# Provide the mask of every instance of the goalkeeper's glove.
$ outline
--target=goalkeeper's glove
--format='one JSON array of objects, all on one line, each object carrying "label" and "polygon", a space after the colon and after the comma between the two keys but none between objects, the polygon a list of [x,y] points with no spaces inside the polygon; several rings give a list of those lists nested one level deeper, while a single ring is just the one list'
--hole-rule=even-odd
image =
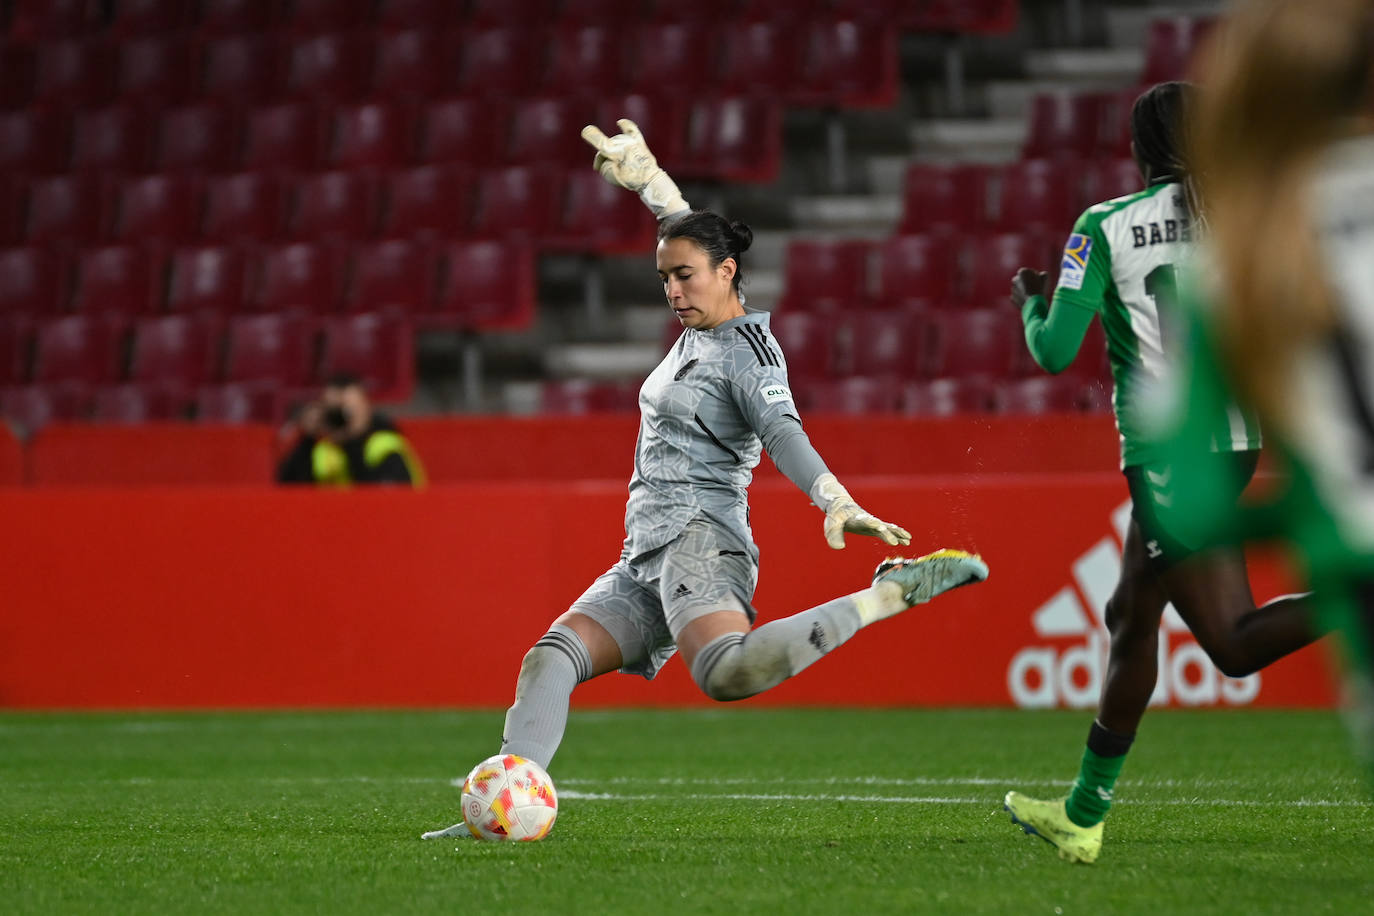
[{"label": "goalkeeper's glove", "polygon": [[908,545],[911,541],[911,534],[899,526],[882,521],[861,508],[847,491],[831,473],[824,473],[813,483],[810,494],[814,503],[825,512],[824,533],[827,542],[832,549],[841,549],[845,548],[844,533],[848,532],[876,537],[890,545]]},{"label": "goalkeeper's glove", "polygon": [[658,220],[689,208],[674,180],[658,164],[636,124],[628,119],[621,119],[616,122],[623,132],[609,138],[595,125],[585,126],[580,134],[597,152],[592,166],[611,184],[636,192]]}]

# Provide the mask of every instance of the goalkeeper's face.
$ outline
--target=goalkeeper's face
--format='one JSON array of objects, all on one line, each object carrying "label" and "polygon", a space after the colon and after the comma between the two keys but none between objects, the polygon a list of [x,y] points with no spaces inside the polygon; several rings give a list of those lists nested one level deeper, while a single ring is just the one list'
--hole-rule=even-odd
[{"label": "goalkeeper's face", "polygon": [[692,240],[683,238],[661,240],[656,253],[657,268],[668,304],[684,328],[706,330],[745,313],[733,286],[736,264],[734,259],[728,257],[712,268],[709,255]]}]

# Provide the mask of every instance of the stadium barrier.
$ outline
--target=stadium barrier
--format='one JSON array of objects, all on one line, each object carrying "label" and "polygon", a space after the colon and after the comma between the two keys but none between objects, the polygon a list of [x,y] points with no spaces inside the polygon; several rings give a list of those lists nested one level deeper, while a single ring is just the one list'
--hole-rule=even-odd
[{"label": "stadium barrier", "polygon": [[[623,534],[624,479],[441,484],[428,489],[332,491],[259,487],[103,488],[11,487],[0,491],[4,613],[0,613],[0,706],[25,709],[395,706],[507,706],[523,652],[615,557]],[[866,507],[913,530],[916,550],[955,545],[980,551],[991,565],[991,579],[869,629],[794,680],[748,704],[1090,707],[1106,670],[1102,607],[1116,577],[1126,491],[1117,472],[845,476]],[[824,546],[820,515],[794,487],[775,476],[754,486],[752,517],[764,564],[756,604],[764,621],[865,586],[883,545],[856,537],[842,553]],[[1159,700],[1174,706],[1330,706],[1334,700],[1325,647],[1312,647],[1242,682],[1224,678],[1210,666],[1188,634],[1173,627],[1162,640]],[[576,706],[708,704],[675,659],[655,683],[615,674],[578,688]],[[1275,558],[1254,564],[1256,592],[1261,599],[1283,590],[1287,579]],[[1033,468],[1037,457],[1025,451],[1016,457]],[[553,446],[545,460],[565,459]]]}]

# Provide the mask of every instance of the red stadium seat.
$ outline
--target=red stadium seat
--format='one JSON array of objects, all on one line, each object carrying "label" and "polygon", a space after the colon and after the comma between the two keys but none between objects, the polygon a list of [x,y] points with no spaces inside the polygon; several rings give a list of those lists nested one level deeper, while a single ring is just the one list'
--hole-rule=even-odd
[{"label": "red stadium seat", "polygon": [[1072,376],[1039,375],[1026,378],[1001,381],[994,391],[993,408],[995,412],[1007,414],[1037,414],[1079,411],[1086,409],[1084,397],[1084,381]]},{"label": "red stadium seat", "polygon": [[190,396],[185,390],[173,385],[128,383],[114,386],[104,386],[94,389],[88,418],[97,423],[140,424],[181,419],[185,416]]},{"label": "red stadium seat", "polygon": [[319,163],[325,139],[325,122],[320,108],[305,102],[285,102],[251,109],[245,116],[244,139],[239,165],[245,170],[309,171]]},{"label": "red stadium seat", "polygon": [[133,326],[128,375],[130,381],[142,383],[174,383],[185,390],[207,382],[214,374],[219,324],[202,316],[168,315],[139,321]]},{"label": "red stadium seat", "polygon": [[177,248],[170,254],[167,309],[175,313],[204,313],[227,314],[239,311],[244,305],[247,286],[247,262],[242,250],[222,244]]},{"label": "red stadium seat", "polygon": [[289,4],[284,5],[287,9],[280,22],[295,31],[306,34],[357,29],[367,24],[370,19],[372,0],[294,0]]},{"label": "red stadium seat", "polygon": [[93,39],[72,39],[42,44],[35,48],[34,55],[31,98],[34,103],[68,107],[93,107],[102,105],[112,98],[114,86],[114,63],[111,44]]},{"label": "red stadium seat", "polygon": [[[636,124],[647,139],[660,163],[671,165],[682,161],[684,157],[686,109],[676,98],[634,93],[626,95],[600,96],[592,123],[597,124],[609,136],[619,132],[618,119],[629,119]],[[584,142],[583,156],[595,157],[595,151]],[[591,162],[592,158],[583,158],[582,167]]]},{"label": "red stadium seat", "polygon": [[991,411],[993,404],[993,386],[987,379],[977,377],[959,378],[946,377],[908,382],[902,387],[899,406],[903,413],[913,416],[950,416],[963,413],[979,413]]},{"label": "red stadium seat", "polygon": [[212,177],[206,181],[205,201],[202,234],[207,239],[220,242],[233,242],[247,240],[270,240],[280,237],[284,230],[287,212],[287,196],[283,182],[274,176],[257,173],[236,174]]},{"label": "red stadium seat", "polygon": [[369,237],[377,224],[378,182],[375,176],[359,172],[345,171],[331,171],[305,176],[296,182],[287,233],[296,239],[324,239],[328,238],[359,239]]},{"label": "red stadium seat", "polygon": [[159,105],[183,102],[194,92],[196,72],[192,45],[182,37],[148,37],[126,40],[117,45],[116,92],[123,102],[153,103]]},{"label": "red stadium seat", "polygon": [[1135,193],[1144,189],[1145,185],[1138,166],[1132,158],[1119,159],[1100,159],[1088,163],[1084,170],[1082,192],[1079,201],[1080,210],[1100,202]]},{"label": "red stadium seat", "polygon": [[13,41],[0,41],[0,109],[22,109],[28,106],[33,80],[35,50],[31,46]]},{"label": "red stadium seat", "polygon": [[25,190],[24,183],[16,176],[0,175],[0,245],[14,245],[22,240]]},{"label": "red stadium seat", "polygon": [[92,0],[15,0],[11,6],[9,25],[9,35],[13,38],[28,40],[39,39],[44,40],[59,39],[82,36],[96,30],[100,24],[99,11],[100,4]]},{"label": "red stadium seat", "polygon": [[119,244],[83,249],[76,254],[71,307],[73,311],[91,315],[142,314],[156,310],[161,295],[165,260],[140,247]]},{"label": "red stadium seat", "polygon": [[739,0],[699,0],[693,3],[681,3],[670,0],[652,0],[652,18],[656,21],[687,22],[717,25],[720,21],[733,19],[739,8]]},{"label": "red stadium seat", "polygon": [[300,315],[269,314],[253,316],[242,316],[230,320],[225,339],[225,382],[272,382],[278,385],[303,386],[312,375],[313,328]]},{"label": "red stadium seat", "polygon": [[807,412],[824,413],[857,414],[893,411],[899,404],[900,388],[889,379],[884,379],[858,376],[839,379],[812,379],[797,387],[794,394],[800,409]]},{"label": "red stadium seat", "polygon": [[27,209],[23,236],[26,240],[35,244],[58,242],[84,243],[98,240],[105,222],[106,210],[103,190],[94,177],[88,175],[60,175],[31,179],[27,184]]},{"label": "red stadium seat", "polygon": [[558,16],[561,22],[594,23],[629,23],[646,16],[648,4],[643,0],[563,0],[559,7]]},{"label": "red stadium seat", "polygon": [[770,21],[781,20],[804,21],[822,18],[829,6],[829,0],[739,0],[733,15],[744,21]]},{"label": "red stadium seat", "polygon": [[430,100],[421,110],[417,160],[428,163],[462,163],[476,165],[494,165],[502,162],[507,143],[509,113],[506,106],[471,97],[453,97]]},{"label": "red stadium seat", "polygon": [[889,26],[846,20],[815,19],[805,24],[801,41],[803,65],[788,97],[795,104],[857,108],[886,108],[896,103],[899,87],[898,44],[896,31]]},{"label": "red stadium seat", "polygon": [[377,400],[404,400],[410,396],[414,387],[414,356],[413,331],[408,319],[394,314],[364,313],[326,321],[323,328],[320,377],[326,379],[342,372],[358,376]]},{"label": "red stadium seat", "polygon": [[[847,343],[846,356],[841,362],[845,373],[881,378],[886,381],[915,378],[923,374],[925,367],[923,361],[929,352],[927,338],[932,332],[932,321],[927,313],[901,311],[857,311],[842,316],[842,326]],[[895,406],[897,385],[892,383],[889,387]]]},{"label": "red stadium seat", "polygon": [[1145,65],[1140,81],[1141,85],[1150,85],[1160,82],[1185,78],[1188,63],[1193,50],[1193,19],[1185,14],[1153,19],[1149,24],[1145,46]]},{"label": "red stadium seat", "polygon": [[187,30],[194,24],[194,4],[185,0],[119,0],[115,3],[109,29],[113,34],[121,36],[157,35]]},{"label": "red stadium seat", "polygon": [[467,4],[467,17],[470,22],[484,26],[497,25],[513,27],[541,24],[551,13],[553,4],[545,0],[470,0]]},{"label": "red stadium seat", "polygon": [[545,380],[540,386],[540,410],[544,413],[568,415],[579,415],[604,412],[630,412],[638,409],[638,383],[622,381],[603,381],[583,378]]},{"label": "red stadium seat", "polygon": [[981,376],[994,379],[1014,377],[1020,365],[1019,355],[1024,347],[1020,322],[1012,309],[1005,307],[932,313],[933,333],[930,337],[934,345],[929,368],[930,376]]},{"label": "red stadium seat", "polygon": [[728,181],[767,183],[777,178],[781,163],[782,117],[780,105],[769,100],[755,97],[732,97],[694,102],[689,113],[683,168],[673,171],[685,177],[715,178]]},{"label": "red stadium seat", "polygon": [[550,33],[548,68],[542,81],[546,91],[551,93],[566,92],[573,86],[580,93],[599,95],[623,90],[625,82],[624,54],[622,50],[623,33],[618,29],[601,25],[584,25],[568,28],[564,27],[555,29]]},{"label": "red stadium seat", "polygon": [[0,285],[0,322],[18,315],[42,317],[54,315],[64,310],[69,285],[67,264],[52,246],[30,246],[0,249],[0,276],[5,279]]},{"label": "red stadium seat", "polygon": [[271,0],[198,0],[198,31],[203,34],[216,36],[265,32],[274,22],[274,9],[281,5]]},{"label": "red stadium seat", "polygon": [[291,94],[315,101],[326,99],[349,101],[359,98],[368,88],[371,63],[371,44],[366,36],[359,34],[325,34],[293,43],[286,53],[285,88]]},{"label": "red stadium seat", "polygon": [[581,128],[593,118],[593,106],[586,101],[553,96],[544,96],[519,100],[512,103],[510,135],[507,150],[506,161],[512,164],[526,165],[547,163],[570,167],[587,165],[594,152],[580,136]]},{"label": "red stadium seat", "polygon": [[201,91],[205,96],[236,103],[258,103],[270,98],[276,93],[283,79],[285,69],[283,48],[278,37],[247,33],[212,39],[206,42],[201,49],[202,67]]},{"label": "red stadium seat", "polygon": [[199,228],[201,212],[201,182],[195,177],[156,174],[124,180],[117,189],[110,237],[128,242],[165,241],[177,242],[196,237]]},{"label": "red stadium seat", "polygon": [[79,111],[73,115],[70,166],[73,171],[88,170],[123,172],[140,172],[151,163],[152,145],[152,131],[149,117],[144,111],[130,107],[118,106]]},{"label": "red stadium seat", "polygon": [[1104,93],[1057,91],[1037,93],[1032,99],[1027,137],[1022,149],[1022,158],[1089,158],[1102,144],[1102,133],[1111,101],[1110,95]]},{"label": "red stadium seat", "polygon": [[383,238],[459,237],[467,235],[473,203],[474,179],[471,172],[460,166],[423,166],[390,173],[383,178],[379,234]]},{"label": "red stadium seat", "polygon": [[402,97],[433,98],[443,94],[456,70],[450,63],[452,56],[448,46],[449,38],[434,28],[411,28],[407,30],[377,36],[371,82],[372,93],[379,97]]},{"label": "red stadium seat", "polygon": [[411,109],[396,104],[376,102],[340,106],[334,110],[325,161],[329,167],[346,169],[388,167],[404,164],[410,159],[414,144],[414,117]]},{"label": "red stadium seat", "polygon": [[653,248],[656,236],[656,224],[652,215],[636,197],[607,182],[596,172],[586,169],[569,172],[565,181],[565,194],[560,215],[553,234],[545,237],[544,246],[557,249],[615,254],[639,253],[647,256]]},{"label": "red stadium seat", "polygon": [[[525,26],[506,28],[488,28],[474,29],[463,34],[461,55],[462,63],[456,87],[460,92],[491,97],[516,97],[529,94],[543,77],[545,44],[542,36]],[[519,4],[502,1],[503,7],[514,8]],[[527,23],[540,21],[538,16],[520,21]]]},{"label": "red stadium seat", "polygon": [[0,416],[18,426],[24,433],[31,435],[51,422],[76,420],[84,413],[89,399],[88,389],[82,384],[61,383],[52,385],[29,385],[5,388],[0,388]]},{"label": "red stadium seat", "polygon": [[537,240],[551,234],[556,223],[558,207],[561,200],[563,173],[549,168],[513,166],[484,170],[478,180],[478,192],[472,227],[477,235]]},{"label": "red stadium seat", "polygon": [[425,246],[405,240],[396,240],[365,243],[354,246],[351,257],[350,281],[345,307],[350,312],[397,311],[407,314],[431,310],[438,276],[437,257]]},{"label": "red stadium seat", "polygon": [[722,38],[722,57],[719,74],[719,84],[724,91],[736,94],[754,94],[774,98],[787,98],[797,84],[799,36],[791,22],[773,21],[737,22],[731,24]]},{"label": "red stadium seat", "polygon": [[118,377],[122,335],[122,328],[99,316],[74,315],[42,322],[37,327],[34,342],[34,361],[31,380],[38,383],[77,382],[94,385],[112,381]]},{"label": "red stadium seat", "polygon": [[315,314],[336,313],[341,302],[344,288],[346,262],[343,251],[336,246],[301,242],[268,249],[259,253],[256,259],[255,282],[250,304],[257,311],[298,311]]},{"label": "red stadium seat", "polygon": [[462,16],[462,7],[448,0],[378,0],[376,12],[376,23],[384,29],[419,29],[429,31],[438,31],[456,23]]},{"label": "red stadium seat", "polygon": [[905,234],[933,231],[965,231],[982,227],[989,223],[988,197],[989,168],[978,164],[943,165],[915,163],[907,168],[904,183],[903,215],[899,231]]},{"label": "red stadium seat", "polygon": [[447,244],[441,250],[440,286],[433,313],[417,315],[420,324],[474,329],[525,328],[533,321],[535,304],[535,264],[532,250],[524,244],[487,240]]},{"label": "red stadium seat", "polygon": [[921,309],[946,305],[956,300],[958,273],[957,247],[948,236],[933,233],[890,236],[878,245],[879,271],[878,301],[884,308]]},{"label": "red stadium seat", "polygon": [[868,281],[872,248],[871,243],[862,240],[845,239],[835,241],[795,240],[789,243],[785,259],[784,291],[781,309],[814,311],[844,310],[865,305],[869,302]]},{"label": "red stadium seat", "polygon": [[1077,182],[1082,170],[1082,162],[1053,160],[1021,160],[1001,168],[996,225],[1006,231],[1049,230],[1056,234],[1069,232],[1078,214],[1076,207],[1078,199]]},{"label": "red stadium seat", "polygon": [[0,311],[0,386],[7,386],[21,381],[26,374],[28,352],[33,330],[27,321],[8,316]]},{"label": "red stadium seat", "polygon": [[770,333],[782,351],[791,381],[831,376],[837,369],[837,321],[833,316],[796,312],[786,312],[773,315],[770,320]]},{"label": "red stadium seat", "polygon": [[963,247],[969,274],[968,286],[962,298],[969,307],[980,309],[1000,308],[1015,316],[1008,305],[1012,280],[1021,266],[1037,270],[1047,270],[1054,265],[1049,262],[1051,248],[1046,236],[1036,233],[1010,233],[959,237],[959,242]]},{"label": "red stadium seat", "polygon": [[711,67],[703,65],[703,48],[708,47],[705,26],[699,23],[681,22],[650,22],[632,27],[630,45],[633,56],[627,68],[629,86],[646,93],[663,95],[670,91],[693,95],[714,86],[715,75]]},{"label": "red stadium seat", "polygon": [[188,105],[163,109],[158,116],[152,166],[159,171],[186,170],[220,172],[230,168],[234,161],[238,136],[236,119],[229,109],[214,103],[196,103]]},{"label": "red stadium seat", "polygon": [[280,423],[285,413],[282,394],[276,385],[269,383],[232,383],[228,384],[201,387],[195,392],[193,411],[197,420],[203,423],[237,424],[260,423]]},{"label": "red stadium seat", "polygon": [[58,112],[48,109],[0,112],[0,174],[28,173],[33,174],[51,174],[63,170],[66,160],[66,119]]}]

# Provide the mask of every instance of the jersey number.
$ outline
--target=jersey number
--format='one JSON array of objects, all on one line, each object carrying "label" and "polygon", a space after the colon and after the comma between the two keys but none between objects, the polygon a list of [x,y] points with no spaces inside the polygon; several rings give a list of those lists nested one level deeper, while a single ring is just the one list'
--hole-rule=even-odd
[{"label": "jersey number", "polygon": [[1175,266],[1171,264],[1162,264],[1153,269],[1144,279],[1145,293],[1153,302],[1158,320],[1161,351],[1171,352],[1167,342],[1174,338],[1173,328],[1178,312],[1177,277]]}]

